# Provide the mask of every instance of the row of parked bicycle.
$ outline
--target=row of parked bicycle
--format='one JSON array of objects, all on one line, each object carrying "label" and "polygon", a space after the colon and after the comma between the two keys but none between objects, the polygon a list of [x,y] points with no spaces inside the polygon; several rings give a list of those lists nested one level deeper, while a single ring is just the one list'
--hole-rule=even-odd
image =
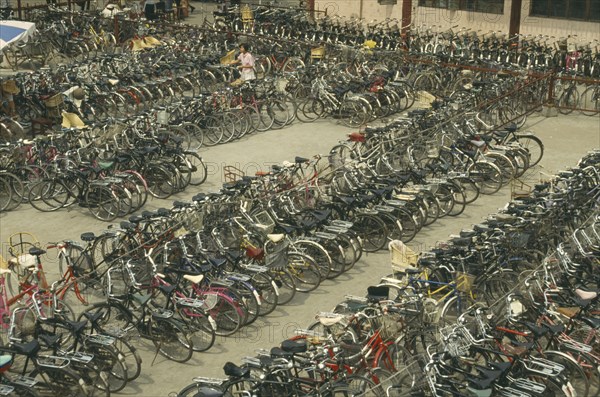
[{"label": "row of parked bicycle", "polygon": [[[256,6],[252,8],[253,20],[244,22],[243,13],[244,8],[235,6],[229,8],[227,13],[215,12],[214,28],[219,30],[228,29],[309,42],[335,45],[361,46],[370,41],[378,49],[386,51],[407,51],[414,54],[427,54],[464,62],[482,61],[510,67],[514,66],[525,69],[563,71],[589,77],[600,78],[600,56],[598,41],[584,42],[571,38],[559,38],[541,35],[536,36],[518,34],[511,36],[501,32],[482,32],[456,26],[445,28],[441,26],[400,26],[400,21],[394,18],[368,22],[363,19],[353,18],[344,18],[337,15],[319,15],[313,19],[307,11],[296,9],[277,9],[266,6]],[[309,58],[309,52],[295,53],[304,54]]]},{"label": "row of parked bicycle", "polygon": [[[419,137],[430,126],[425,121],[427,114],[440,113],[440,119],[449,115],[436,111],[414,112],[409,119],[380,130],[367,130],[367,136],[353,134],[368,147],[376,147],[381,155],[363,160],[357,148],[355,175],[350,172],[348,157],[339,156],[340,149],[333,150],[330,160],[333,167],[318,157],[313,160],[298,158],[259,177],[250,177],[224,186],[221,194],[196,195],[191,202],[175,202],[172,209],[143,213],[98,236],[88,232],[82,235],[83,244],[65,240],[51,246],[58,248],[61,279],[53,285],[44,286],[42,257],[46,251],[39,249],[15,251],[7,288],[17,294],[33,294],[39,286],[47,297],[44,312],[57,310],[55,317],[75,318],[68,299],[77,299],[83,303],[91,303],[104,291],[104,300],[87,307],[79,319],[90,318],[94,331],[111,334],[111,349],[120,349],[120,360],[93,361],[108,372],[108,385],[98,384],[103,394],[121,389],[141,373],[141,361],[128,344],[128,337],[138,334],[154,343],[159,354],[179,362],[189,361],[194,351],[204,351],[212,347],[216,335],[232,335],[242,327],[273,311],[277,305],[290,302],[297,292],[308,292],[318,288],[321,280],[338,276],[352,267],[364,253],[383,249],[390,238],[400,238],[408,243],[420,228],[445,215],[459,215],[466,203],[465,186],[472,202],[485,182],[503,184],[499,169],[490,163],[493,172],[479,172],[473,167],[465,174],[455,175],[459,181],[426,178],[428,171],[401,170],[399,161],[392,167],[376,166],[376,159],[398,150],[391,138],[404,136],[413,139],[413,149],[422,147]],[[12,330],[24,338],[42,331],[23,319]],[[65,339],[71,331],[64,321],[54,319],[68,330],[51,331]],[[488,163],[483,159],[470,159],[461,165]]]},{"label": "row of parked bicycle", "polygon": [[137,211],[143,207],[149,195],[163,199],[190,186],[199,186],[207,179],[206,165],[191,145],[201,143],[195,138],[203,135],[193,135],[195,124],[163,125],[154,122],[157,113],[101,125],[93,129],[74,129],[65,131],[60,135],[51,135],[30,141],[24,140],[1,147],[3,171],[0,175],[1,193],[0,210],[13,210],[23,203],[28,203],[39,211],[48,212],[78,205],[87,208],[98,220],[109,221]]},{"label": "row of parked bicycle", "polygon": [[348,296],[330,312],[318,312],[315,322],[271,350],[259,349],[256,357],[244,357],[239,365],[229,362],[224,365],[224,379],[197,377],[179,392],[178,396],[207,395],[309,396],[391,396],[490,395],[513,396],[597,396],[600,390],[598,338],[599,334],[597,269],[600,252],[599,173],[600,152],[595,151],[583,158],[575,168],[561,172],[551,180],[537,185],[531,195],[509,203],[505,210],[427,252],[416,254],[399,241],[390,242],[392,274],[382,279],[380,284],[369,287],[367,297]]}]

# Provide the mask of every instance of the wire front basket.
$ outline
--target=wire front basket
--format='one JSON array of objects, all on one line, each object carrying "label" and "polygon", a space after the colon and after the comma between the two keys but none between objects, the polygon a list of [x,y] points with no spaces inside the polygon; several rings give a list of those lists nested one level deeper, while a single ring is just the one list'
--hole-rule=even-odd
[{"label": "wire front basket", "polygon": [[458,291],[466,293],[470,293],[473,287],[474,282],[476,277],[468,273],[457,271],[455,279],[456,281],[456,287]]},{"label": "wire front basket", "polygon": [[283,240],[282,242],[269,244],[268,249],[265,256],[265,265],[270,268],[282,268],[287,267],[288,263],[288,256],[289,240]]}]

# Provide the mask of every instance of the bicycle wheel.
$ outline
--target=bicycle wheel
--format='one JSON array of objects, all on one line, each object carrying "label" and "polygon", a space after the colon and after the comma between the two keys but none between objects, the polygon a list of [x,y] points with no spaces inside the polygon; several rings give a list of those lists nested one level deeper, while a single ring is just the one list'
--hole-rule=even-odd
[{"label": "bicycle wheel", "polygon": [[203,143],[207,146],[213,146],[222,142],[224,133],[221,123],[218,117],[208,115],[204,117],[204,118],[199,125],[202,130],[203,128],[203,134],[204,138]]},{"label": "bicycle wheel", "polygon": [[1,178],[0,179],[0,212],[8,210],[12,203],[12,198],[13,192],[8,182]]},{"label": "bicycle wheel", "polygon": [[192,342],[193,346],[193,351],[198,352],[203,352],[209,350],[214,344],[216,338],[215,327],[214,323],[208,314],[202,310],[194,308],[184,307],[180,309],[180,314],[187,330],[188,336]]},{"label": "bicycle wheel", "polygon": [[479,161],[471,165],[468,170],[468,175],[474,182],[478,188],[481,194],[487,194],[485,195],[493,194],[499,191],[502,186],[502,180],[501,171],[494,164],[487,162]]},{"label": "bicycle wheel", "polygon": [[[194,383],[187,386],[177,393],[176,397],[197,397],[210,396],[214,395],[219,397],[223,391],[223,388],[219,386],[215,386],[214,384],[206,385],[199,383]],[[234,396],[236,395],[231,393],[229,394],[224,394],[223,397]]]},{"label": "bicycle wheel", "polygon": [[278,296],[279,292],[275,281],[266,273],[256,273],[251,276],[251,282],[258,294],[260,303],[259,312],[259,316],[264,316],[274,311],[278,303]]},{"label": "bicycle wheel", "polygon": [[270,108],[270,113],[273,115],[274,121],[271,127],[273,129],[278,129],[282,128],[287,125],[292,115],[293,107],[290,111],[290,106],[282,100],[278,99],[272,99],[267,103]]},{"label": "bicycle wheel", "polygon": [[418,227],[416,223],[413,215],[410,211],[402,209],[395,210],[395,215],[397,219],[400,223],[402,228],[401,241],[405,243],[405,244],[413,240],[416,235],[418,231]]},{"label": "bicycle wheel", "polygon": [[439,215],[438,213],[439,218],[442,218],[449,214],[453,210],[455,203],[453,192],[450,187],[443,184],[440,184],[436,190],[435,195],[438,200],[439,204]]},{"label": "bicycle wheel", "polygon": [[454,177],[448,180],[458,186],[463,193],[464,197],[464,202],[460,203],[464,205],[469,204],[475,201],[479,196],[479,189],[472,179],[466,177]]},{"label": "bicycle wheel", "polygon": [[75,277],[80,277],[88,275],[96,269],[92,257],[81,246],[71,243],[65,248],[65,253],[60,253],[58,258],[59,262],[59,270],[60,274],[64,274],[67,269],[67,260],[71,263]]},{"label": "bicycle wheel", "polygon": [[120,201],[116,194],[110,187],[102,185],[91,185],[86,193],[84,201],[85,204],[93,216],[100,220],[108,222],[117,218],[120,213]]},{"label": "bicycle wheel", "polygon": [[183,363],[187,362],[193,356],[193,344],[188,335],[188,333],[180,323],[171,319],[160,318],[153,315],[148,328],[153,343],[160,354],[169,359],[176,362]]},{"label": "bicycle wheel", "polygon": [[343,124],[349,127],[358,127],[366,124],[370,117],[369,111],[363,102],[359,100],[352,99],[348,99],[343,101],[338,110],[337,115],[342,121]]},{"label": "bicycle wheel", "polygon": [[384,222],[376,216],[368,214],[363,214],[359,213],[352,219],[354,231],[361,237],[363,244],[363,250],[366,252],[375,252],[384,248],[387,243],[387,238],[388,232]]},{"label": "bicycle wheel", "polygon": [[282,73],[283,72],[294,72],[305,68],[305,64],[300,57],[289,57],[283,64],[281,68]]},{"label": "bicycle wheel", "polygon": [[297,103],[296,111],[295,115],[297,119],[301,122],[306,123],[312,122],[322,117],[325,113],[325,107],[322,101],[316,98],[312,97],[305,98],[300,98],[296,99]]},{"label": "bicycle wheel", "polygon": [[198,186],[205,182],[207,177],[207,167],[200,156],[196,153],[192,152],[185,152],[185,155],[189,164],[189,171],[191,174],[189,184],[193,186]]},{"label": "bicycle wheel", "polygon": [[246,317],[245,315],[244,325],[248,325],[253,323],[258,318],[260,306],[258,297],[257,296],[258,294],[255,289],[251,284],[237,281],[234,281],[234,285],[233,287],[238,294],[240,302],[241,302],[245,309]]},{"label": "bicycle wheel", "polygon": [[236,333],[244,323],[245,315],[239,305],[230,298],[216,293],[205,293],[205,296],[199,296],[200,299],[204,299],[208,298],[210,301],[214,301],[214,304],[210,304],[210,306],[205,308],[206,312],[212,317],[216,324],[215,334],[221,336],[228,336]]},{"label": "bicycle wheel", "polygon": [[299,292],[309,292],[315,290],[320,285],[321,277],[318,266],[312,258],[304,254],[293,252],[288,253],[288,261],[287,268],[289,272],[294,278],[296,290]]},{"label": "bicycle wheel", "polygon": [[275,121],[275,115],[273,111],[269,106],[267,102],[258,103],[251,107],[254,111],[253,117],[255,118],[255,122],[254,126],[257,131],[262,132],[268,131],[273,125]]},{"label": "bicycle wheel", "polygon": [[147,183],[149,193],[154,197],[164,199],[168,198],[175,189],[176,191],[173,181],[173,175],[166,169],[162,166],[157,164],[151,164],[143,171],[143,176]]},{"label": "bicycle wheel", "polygon": [[121,184],[131,195],[132,202],[131,207],[131,211],[132,213],[142,208],[145,204],[147,200],[148,195],[148,191],[145,180],[136,172],[132,171],[133,172],[119,172],[114,175],[121,179]]},{"label": "bicycle wheel", "polygon": [[39,381],[34,387],[44,395],[49,392],[53,396],[77,397],[88,396],[87,391],[94,386],[86,384],[82,379],[80,384],[80,376],[71,369],[54,366],[46,366],[38,365],[29,376]]},{"label": "bicycle wheel", "polygon": [[456,216],[461,215],[464,211],[466,207],[466,202],[465,194],[461,188],[461,187],[451,183],[446,187],[452,192],[452,196],[454,201],[454,205],[453,205],[451,210],[446,214],[449,216]]},{"label": "bicycle wheel", "polygon": [[314,241],[308,240],[297,240],[293,242],[293,247],[301,253],[305,254],[312,258],[319,267],[319,271],[321,275],[321,279],[328,278],[330,274],[332,265],[332,260],[327,250],[320,244]]},{"label": "bicycle wheel", "polygon": [[121,357],[122,357],[127,369],[127,380],[132,381],[138,378],[141,373],[142,364],[142,360],[137,350],[129,341],[124,338],[120,337],[116,337],[113,346],[118,352]]},{"label": "bicycle wheel", "polygon": [[128,382],[127,365],[123,357],[120,356],[117,350],[109,346],[92,343],[85,343],[84,351],[93,355],[93,363],[103,372],[108,375],[107,378],[108,386],[111,393],[120,391],[126,386]]},{"label": "bicycle wheel", "polygon": [[529,154],[529,165],[530,167],[534,166],[538,164],[542,158],[544,153],[544,146],[541,140],[537,137],[533,135],[517,135],[514,137],[509,139],[508,143],[517,143],[521,147],[525,149]]},{"label": "bicycle wheel", "polygon": [[228,112],[224,112],[214,115],[214,116],[219,124],[219,128],[221,129],[222,133],[219,143],[226,143],[231,141],[237,137],[236,128],[236,123],[237,117],[233,116]]},{"label": "bicycle wheel", "polygon": [[294,297],[296,292],[296,288],[294,278],[287,269],[270,269],[269,274],[273,279],[278,289],[278,304],[284,305],[290,302]]},{"label": "bicycle wheel", "polygon": [[576,360],[564,353],[552,351],[542,351],[542,357],[560,365],[564,366],[564,371],[560,374],[566,377],[576,392],[576,396],[595,396],[595,394],[589,394],[590,390],[590,381],[586,373]]},{"label": "bicycle wheel", "polygon": [[464,313],[466,309],[473,305],[475,302],[468,293],[457,292],[455,295],[447,299],[440,313],[440,323],[448,325],[455,324],[459,316]]},{"label": "bicycle wheel", "polygon": [[[31,206],[39,211],[46,212],[52,212],[64,207],[68,204],[71,194],[68,188],[62,182],[52,179],[46,179],[33,184],[30,188],[28,200]],[[7,189],[10,189],[7,183]]]},{"label": "bicycle wheel", "polygon": [[[119,202],[119,210],[118,217],[124,217],[129,214],[133,212],[134,205],[133,204],[133,196],[131,192],[127,189],[120,183],[119,184],[113,183],[109,187],[117,198]],[[136,206],[137,204],[137,197],[136,199]]]},{"label": "bicycle wheel", "polygon": [[578,107],[579,101],[579,93],[576,88],[577,87],[573,87],[563,92],[563,94],[559,97],[558,102],[559,108],[558,106],[558,111],[562,114],[566,115],[572,113],[574,109]]},{"label": "bicycle wheel", "polygon": [[581,113],[587,116],[594,116],[600,112],[600,87],[591,85],[581,94],[580,103]]},{"label": "bicycle wheel", "polygon": [[190,122],[183,122],[178,126],[184,129],[189,137],[189,149],[195,151],[201,148],[203,144],[204,138],[204,133],[202,129],[197,124]]},{"label": "bicycle wheel", "polygon": [[3,202],[6,202],[6,196],[2,192],[2,187],[0,187],[0,210],[8,211],[16,209],[23,201],[23,197],[25,193],[25,189],[24,185],[21,180],[18,176],[12,173],[0,172],[0,179],[7,183],[11,192],[10,197],[8,201],[8,205],[3,208]]},{"label": "bicycle wheel", "polygon": [[505,185],[511,181],[515,177],[516,173],[516,169],[513,163],[506,155],[499,153],[491,152],[485,154],[486,158],[500,169],[501,173],[502,181],[503,185]]}]

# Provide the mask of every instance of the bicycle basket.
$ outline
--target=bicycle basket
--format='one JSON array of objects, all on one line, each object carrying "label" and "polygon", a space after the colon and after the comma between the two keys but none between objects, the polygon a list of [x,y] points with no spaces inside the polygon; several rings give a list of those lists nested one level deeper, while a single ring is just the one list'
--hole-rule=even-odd
[{"label": "bicycle basket", "polygon": [[380,331],[381,337],[385,340],[393,340],[397,338],[400,334],[403,328],[401,320],[402,320],[402,316],[399,314],[389,314],[389,313],[373,320],[373,326]]},{"label": "bicycle basket", "polygon": [[17,94],[21,91],[20,90],[17,86],[15,80],[10,79],[12,80],[6,80],[1,83],[1,88],[4,93],[11,94]]},{"label": "bicycle basket", "polygon": [[254,216],[254,218],[258,224],[260,228],[264,230],[266,234],[267,233],[271,233],[274,229],[275,223],[272,217],[265,211],[261,211]]},{"label": "bicycle basket", "polygon": [[422,318],[424,323],[429,324],[438,324],[440,317],[440,313],[437,301],[431,298],[423,298],[423,304]]},{"label": "bicycle basket", "polygon": [[250,22],[254,20],[253,10],[247,5],[245,5],[245,6],[241,8],[241,13],[242,21],[246,22]]},{"label": "bicycle basket", "polygon": [[462,327],[458,327],[455,325],[450,325],[439,330],[441,341],[444,346],[446,351],[453,357],[458,357],[467,355],[471,344],[469,337],[465,334],[466,330]]},{"label": "bicycle basket", "polygon": [[232,63],[235,62],[235,54],[236,50],[231,50],[224,56],[220,58],[220,63],[223,65],[227,65]]},{"label": "bicycle basket", "polygon": [[509,235],[509,237],[510,245],[515,248],[522,248],[526,247],[529,241],[531,235],[529,233],[521,232],[514,232]]},{"label": "bicycle basket", "polygon": [[321,46],[320,47],[312,48],[311,51],[311,58],[314,59],[322,59],[325,55],[325,47]]},{"label": "bicycle basket", "polygon": [[63,97],[61,93],[60,93],[45,99],[44,100],[45,106],[48,107],[57,107],[63,104]]},{"label": "bicycle basket", "polygon": [[455,277],[456,282],[457,286],[456,286],[458,291],[468,293],[471,291],[476,277],[468,273],[462,272],[457,271]]},{"label": "bicycle basket", "polygon": [[146,287],[151,286],[151,283],[153,275],[152,264],[148,261],[132,261],[127,262],[127,270],[131,283],[135,286],[140,287],[138,286]]},{"label": "bicycle basket", "polygon": [[288,253],[289,243],[286,239],[280,242],[275,244],[270,244],[266,253],[265,258],[265,265],[271,268],[282,268],[288,266]]},{"label": "bicycle basket", "polygon": [[398,240],[394,240],[389,243],[389,249],[391,258],[392,268],[393,272],[405,272],[407,269],[416,268],[418,258],[418,254],[416,253],[402,242],[403,241]]},{"label": "bicycle basket", "polygon": [[107,291],[106,289],[107,296],[114,298],[124,297],[128,294],[129,290],[129,285],[128,280],[122,267],[116,266],[107,271],[106,283]]}]

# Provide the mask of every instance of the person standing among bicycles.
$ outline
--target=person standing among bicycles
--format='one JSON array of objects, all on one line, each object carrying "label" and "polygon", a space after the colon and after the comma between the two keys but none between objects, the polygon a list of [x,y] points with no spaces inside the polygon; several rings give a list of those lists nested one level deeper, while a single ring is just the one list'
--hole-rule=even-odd
[{"label": "person standing among bicycles", "polygon": [[141,0],[140,3],[144,8],[144,13],[146,20],[150,21],[152,20],[156,20],[158,17],[156,11],[156,3],[158,3],[158,0]]},{"label": "person standing among bicycles", "polygon": [[238,68],[241,74],[241,79],[245,81],[254,80],[256,79],[254,68],[255,59],[252,54],[248,52],[246,44],[239,44],[240,52],[237,60],[234,64],[240,64]]}]

